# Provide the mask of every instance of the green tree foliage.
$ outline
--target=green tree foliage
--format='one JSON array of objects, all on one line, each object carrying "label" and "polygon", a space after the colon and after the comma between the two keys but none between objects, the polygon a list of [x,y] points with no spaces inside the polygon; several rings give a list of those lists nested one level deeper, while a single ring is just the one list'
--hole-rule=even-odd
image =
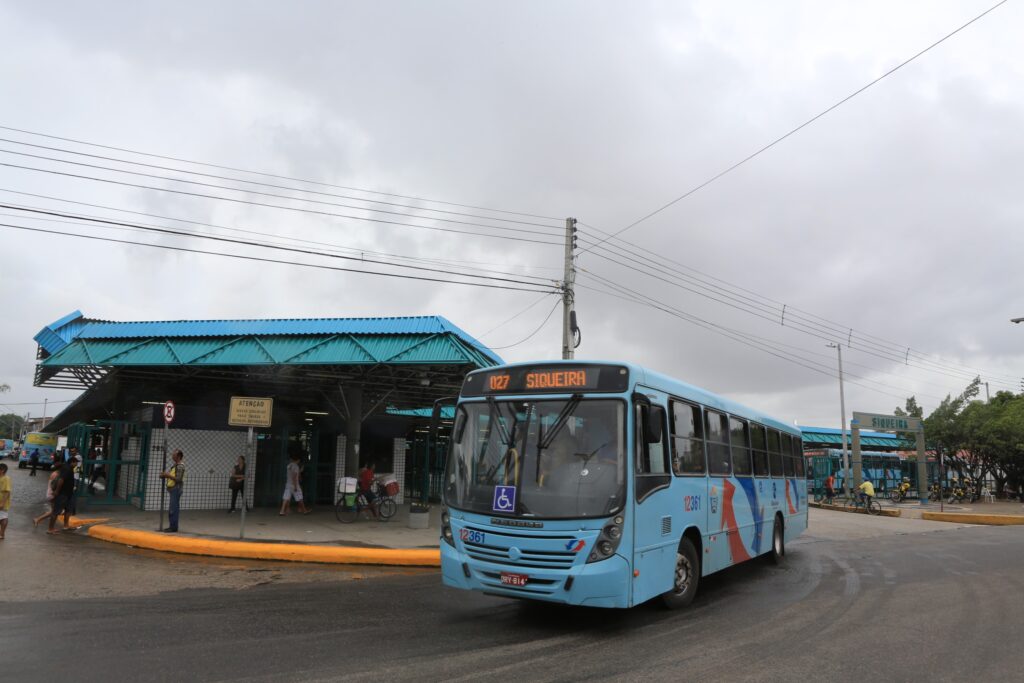
[{"label": "green tree foliage", "polygon": [[896,407],[894,411],[895,415],[903,417],[914,417],[923,418],[923,408],[917,404],[916,396],[911,396],[906,401],[904,408]]},{"label": "green tree foliage", "polygon": [[17,439],[21,432],[24,422],[24,417],[11,413],[0,415],[0,437]]},{"label": "green tree foliage", "polygon": [[[1008,484],[1019,492],[1024,485],[1024,395],[1015,395],[1009,392],[999,392],[988,402],[977,400],[981,385],[981,378],[975,378],[958,396],[948,395],[924,421],[926,442],[942,456],[947,467],[960,477],[969,476],[976,482],[979,489],[984,478],[990,474],[996,483],[996,495],[1002,495],[1004,486]],[[905,409],[897,409],[897,415],[913,415],[914,407],[921,413],[914,396],[907,400]]]}]

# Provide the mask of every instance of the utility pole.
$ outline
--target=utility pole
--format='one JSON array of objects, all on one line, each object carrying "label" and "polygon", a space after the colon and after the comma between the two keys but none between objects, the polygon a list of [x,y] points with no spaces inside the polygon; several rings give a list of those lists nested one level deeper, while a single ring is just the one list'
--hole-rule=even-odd
[{"label": "utility pole", "polygon": [[576,342],[577,327],[575,318],[574,303],[574,287],[575,277],[574,252],[576,245],[576,218],[566,218],[566,232],[565,239],[563,293],[563,320],[562,359],[568,360],[573,359]]},{"label": "utility pole", "polygon": [[984,384],[985,385],[986,393],[986,403],[990,403],[989,384],[990,383],[986,381]]},{"label": "utility pole", "polygon": [[850,494],[850,474],[847,444],[847,428],[845,416],[845,398],[843,382],[843,372],[842,365],[841,344],[838,343],[828,344],[829,348],[836,348],[838,356],[838,370],[841,408],[841,426],[843,458],[842,458],[844,474],[844,492],[848,498]]}]

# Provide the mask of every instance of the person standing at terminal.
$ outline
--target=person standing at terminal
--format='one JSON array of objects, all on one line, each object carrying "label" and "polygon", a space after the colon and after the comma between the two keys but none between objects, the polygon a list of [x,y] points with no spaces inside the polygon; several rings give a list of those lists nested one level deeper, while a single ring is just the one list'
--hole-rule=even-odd
[{"label": "person standing at terminal", "polygon": [[309,514],[310,510],[305,505],[302,492],[301,483],[301,472],[299,464],[300,456],[294,452],[289,455],[290,461],[286,470],[286,486],[284,491],[282,504],[279,515],[286,515],[289,511],[291,499],[294,498],[298,506],[298,511],[303,514]]},{"label": "person standing at terminal", "polygon": [[180,505],[185,475],[185,469],[182,463],[183,453],[181,449],[177,449],[172,455],[173,463],[169,470],[160,474],[160,478],[165,480],[169,497],[168,516],[168,526],[164,531],[170,533],[178,532]]},{"label": "person standing at terminal", "polygon": [[30,466],[30,476],[36,476],[36,471],[39,464],[39,458],[38,449],[34,449],[31,455],[29,460]]},{"label": "person standing at terminal", "polygon": [[8,469],[6,464],[0,462],[0,540],[4,539],[8,523],[8,519],[11,502],[12,490],[11,480],[7,473]]},{"label": "person standing at terminal", "polygon": [[233,472],[229,479],[229,487],[232,493],[231,502],[229,513],[234,512],[238,496],[241,495],[242,499],[242,504],[247,510],[248,508],[245,497],[244,488],[246,471],[246,462],[244,456],[239,456],[233,470]]},{"label": "person standing at terminal", "polygon": [[[106,470],[104,462],[97,462],[93,464],[88,486],[90,494],[95,494],[95,483],[101,476],[104,480],[104,486],[107,486]],[[103,459],[102,447],[96,446],[94,449],[92,459],[99,460]]]}]

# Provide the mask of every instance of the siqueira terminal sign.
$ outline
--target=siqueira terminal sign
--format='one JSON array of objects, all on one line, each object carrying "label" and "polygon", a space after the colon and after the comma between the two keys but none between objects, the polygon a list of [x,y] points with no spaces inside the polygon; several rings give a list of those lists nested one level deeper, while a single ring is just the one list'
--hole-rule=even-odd
[{"label": "siqueira terminal sign", "polygon": [[918,432],[922,430],[922,422],[920,418],[913,417],[866,413],[854,411],[851,422],[851,426],[864,430],[903,432]]},{"label": "siqueira terminal sign", "polygon": [[273,399],[260,397],[231,397],[228,422],[230,426],[270,427],[273,407]]}]

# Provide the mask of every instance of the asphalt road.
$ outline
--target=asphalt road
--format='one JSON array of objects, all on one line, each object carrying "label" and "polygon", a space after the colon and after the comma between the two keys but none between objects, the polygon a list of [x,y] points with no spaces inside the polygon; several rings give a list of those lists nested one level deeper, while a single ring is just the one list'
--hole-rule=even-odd
[{"label": "asphalt road", "polygon": [[[8,589],[13,546],[0,548],[0,584],[8,601],[0,604],[0,671],[4,680],[355,680],[696,680],[700,681],[841,680],[1021,680],[1024,676],[1024,527],[968,527],[863,517],[866,533],[843,533],[852,520],[841,513],[815,511],[810,532],[791,546],[783,569],[756,560],[706,579],[694,606],[683,612],[666,612],[654,605],[614,611],[531,605],[443,588],[435,571],[348,574],[333,568],[261,567],[253,563],[209,564],[109,549],[72,534],[51,539],[21,527],[21,546],[49,548],[60,563],[42,568],[39,575],[66,577],[67,582],[101,585],[116,575],[126,591],[72,599],[31,586],[20,592]],[[132,576],[169,580],[167,591],[159,585],[136,591]]]}]

